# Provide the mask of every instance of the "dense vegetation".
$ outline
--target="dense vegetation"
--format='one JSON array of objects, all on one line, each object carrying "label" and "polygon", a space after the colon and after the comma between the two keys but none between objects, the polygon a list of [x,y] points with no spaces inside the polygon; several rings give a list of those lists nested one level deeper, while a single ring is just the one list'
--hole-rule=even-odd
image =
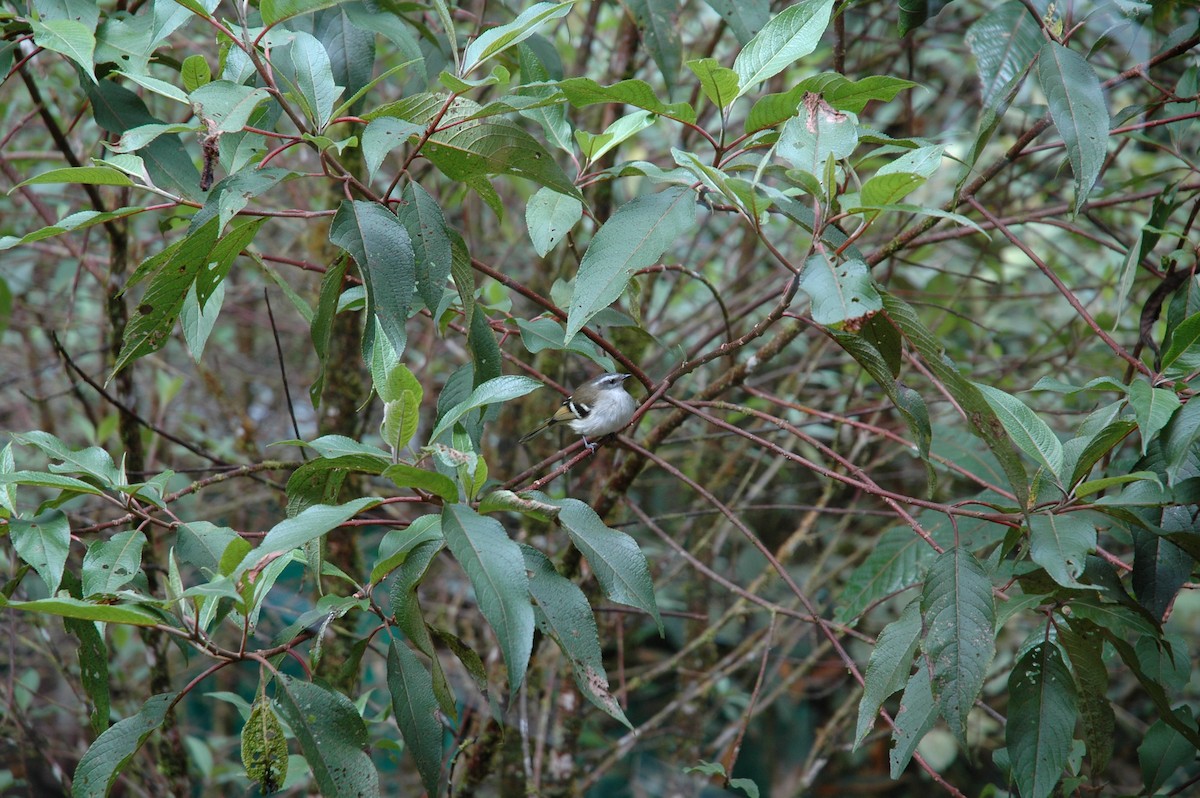
[{"label": "dense vegetation", "polygon": [[[1200,655],[1196,560],[1200,555],[1200,282],[1196,281],[1200,14],[1187,2],[628,0],[522,3],[373,0],[4,0],[0,5],[0,320],[2,328],[0,523],[6,562],[0,605],[6,646],[0,784],[5,794],[95,796],[271,793],[637,796],[687,794],[1185,795],[1200,779],[1194,659]],[[570,432],[517,442],[578,385],[601,372],[623,372],[640,406],[632,426],[590,450]]]}]

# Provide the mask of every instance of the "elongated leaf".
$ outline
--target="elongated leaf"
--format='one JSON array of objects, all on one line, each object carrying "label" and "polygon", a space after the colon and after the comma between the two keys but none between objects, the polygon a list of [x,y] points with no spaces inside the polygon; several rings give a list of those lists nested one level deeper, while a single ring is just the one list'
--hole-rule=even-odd
[{"label": "elongated leaf", "polygon": [[1026,6],[1017,0],[1009,0],[975,21],[968,30],[965,39],[974,56],[981,86],[981,106],[994,109],[1004,87],[1028,71],[1044,41],[1040,27]]},{"label": "elongated leaf", "polygon": [[54,19],[42,20],[35,17],[32,21],[32,31],[35,43],[42,48],[62,54],[76,63],[93,83],[95,82],[93,58],[96,44],[94,30],[74,19]]},{"label": "elongated leaf", "polygon": [[246,86],[224,80],[219,80],[202,85],[190,94],[190,100],[205,118],[215,121],[220,132],[236,132],[241,130],[249,121],[251,115],[259,104],[267,100],[269,95],[266,89]]},{"label": "elongated leaf", "polygon": [[438,717],[439,709],[434,696],[432,676],[409,647],[393,640],[389,647],[387,680],[394,714],[407,748],[411,752],[428,795],[438,795],[443,753],[443,729]]},{"label": "elongated leaf", "polygon": [[262,0],[260,7],[263,22],[268,25],[273,25],[286,19],[304,14],[310,13],[339,4],[343,0]]},{"label": "elongated leaf", "polygon": [[1173,391],[1162,388],[1154,388],[1145,379],[1136,379],[1129,385],[1129,402],[1137,420],[1142,443],[1141,452],[1145,455],[1150,443],[1158,432],[1164,428],[1182,404]]},{"label": "elongated leaf", "polygon": [[913,601],[906,606],[899,619],[884,627],[878,637],[867,666],[863,695],[858,706],[858,716],[854,742],[855,749],[872,729],[882,704],[889,696],[905,687],[912,671],[914,655],[920,642],[921,631],[921,619],[919,611],[919,602]]},{"label": "elongated leaf", "polygon": [[1054,581],[1066,587],[1084,588],[1078,580],[1085,570],[1087,555],[1095,551],[1097,544],[1097,532],[1091,522],[1077,514],[1065,513],[1038,513],[1029,517],[1031,536],[1031,558],[1045,569]]},{"label": "elongated leaf", "polygon": [[[330,227],[330,241],[351,255],[358,265],[366,288],[368,316],[377,322],[398,356],[404,351],[407,341],[405,327],[415,286],[415,255],[408,232],[396,216],[378,204],[361,201],[343,201]],[[368,324],[368,333],[364,337],[364,346],[373,338],[372,327]]]},{"label": "elongated leaf", "polygon": [[332,116],[334,104],[344,91],[344,87],[335,85],[330,56],[325,47],[317,38],[307,32],[289,32],[290,40],[281,46],[277,44],[272,53],[272,65],[282,80],[293,88],[293,94],[316,132],[324,131]]},{"label": "elongated leaf", "polygon": [[46,184],[114,185],[119,186],[131,186],[135,185],[128,175],[114,168],[103,166],[67,167],[47,171],[23,181],[13,188],[18,188],[29,185]]},{"label": "elongated leaf", "polygon": [[547,188],[541,188],[532,197],[526,207],[526,225],[536,253],[544,257],[574,226],[582,216],[583,204],[574,197],[564,195]]},{"label": "elongated leaf", "polygon": [[620,207],[595,234],[580,264],[568,313],[568,319],[564,342],[568,343],[592,318],[619,298],[635,271],[655,264],[680,233],[695,223],[695,201],[693,193],[686,187],[670,187],[659,193],[638,198]]},{"label": "elongated leaf", "polygon": [[768,22],[741,51],[735,60],[733,69],[739,76],[739,96],[743,95],[760,83],[777,74],[799,59],[811,53],[816,47],[827,25],[833,4],[833,0],[802,0],[786,9]]},{"label": "elongated leaf", "polygon": [[895,730],[892,736],[893,744],[889,755],[891,777],[897,780],[906,768],[923,737],[933,726],[937,718],[938,704],[934,697],[928,669],[923,661],[910,676],[900,701],[900,709],[895,718]]},{"label": "elongated leaf", "polygon": [[539,628],[553,639],[570,661],[577,686],[588,700],[611,717],[632,729],[619,704],[611,693],[603,662],[596,624],[591,607],[581,589],[557,572],[547,557],[539,551],[529,546],[521,546],[526,565],[530,573],[530,591],[540,610],[538,621]]},{"label": "elongated leaf", "polygon": [[1048,99],[1051,116],[1066,146],[1074,177],[1075,197],[1072,210],[1077,213],[1086,201],[1099,176],[1107,149],[1109,130],[1109,116],[1099,79],[1092,68],[1083,57],[1054,41],[1047,41],[1042,47],[1038,57],[1038,76],[1043,91]]},{"label": "elongated leaf", "polygon": [[139,530],[128,530],[112,536],[109,540],[92,542],[83,558],[82,571],[83,595],[87,597],[114,593],[134,578],[140,570],[142,550],[146,542],[145,534]]},{"label": "elongated leaf", "polygon": [[1049,470],[1052,475],[1059,476],[1063,466],[1063,450],[1061,441],[1041,418],[1017,398],[994,387],[979,383],[974,384],[995,412],[1009,436],[1019,448]]},{"label": "elongated leaf", "polygon": [[575,0],[557,3],[545,2],[536,3],[522,11],[512,22],[486,30],[473,40],[463,52],[460,74],[466,76],[482,63],[533,35],[546,23],[564,16],[571,10]]},{"label": "elongated leaf", "polygon": [[714,58],[705,58],[688,61],[686,65],[699,80],[704,93],[711,103],[719,109],[723,109],[730,104],[737,95],[739,77],[735,71],[723,66]]},{"label": "elongated leaf", "polygon": [[688,123],[696,122],[696,111],[687,103],[668,103],[658,98],[650,84],[640,79],[628,79],[606,86],[590,78],[572,77],[560,81],[536,84],[523,90],[541,90],[542,86],[560,89],[569,103],[575,107],[585,107],[599,103],[617,103],[643,109],[657,115],[670,117]]},{"label": "elongated leaf", "polygon": [[1107,666],[1103,658],[1103,637],[1092,623],[1073,617],[1067,627],[1059,626],[1059,640],[1068,656],[1075,679],[1083,732],[1093,774],[1105,773],[1114,745],[1115,714],[1107,697],[1109,680]]},{"label": "elongated leaf", "polygon": [[275,700],[292,731],[311,770],[318,789],[325,798],[370,798],[380,795],[378,775],[371,757],[365,752],[368,742],[366,726],[354,705],[343,694],[280,673],[277,678]]},{"label": "elongated leaf", "polygon": [[759,32],[770,18],[770,0],[706,0],[707,4],[720,15],[733,32],[739,43],[745,45]]},{"label": "elongated leaf", "polygon": [[1008,684],[1010,695],[1008,722],[1005,735],[1013,767],[1012,771],[1022,798],[1048,798],[1063,775],[1078,714],[1074,682],[1056,645],[1042,641],[1029,650],[1020,660],[1012,672]]},{"label": "elongated leaf", "polygon": [[682,62],[682,48],[679,23],[679,3],[675,0],[624,0],[633,14],[642,37],[643,44],[653,59],[669,91],[673,89],[678,80]]},{"label": "elongated leaf", "polygon": [[871,277],[869,268],[862,260],[851,260],[840,263],[830,261],[828,252],[818,252],[809,257],[800,278],[800,286],[811,298],[813,321],[828,326],[838,326],[853,322],[882,309],[882,300]]},{"label": "elongated leaf", "polygon": [[941,713],[946,719],[952,733],[965,745],[966,718],[979,694],[995,651],[994,630],[995,611],[991,583],[982,566],[971,553],[957,545],[939,555],[929,569],[921,599],[921,605],[927,631],[922,647],[932,664],[934,693]]},{"label": "elongated leaf", "polygon": [[558,519],[576,547],[588,562],[607,597],[614,601],[641,609],[653,617],[661,633],[663,628],[646,559],[635,540],[624,532],[607,527],[593,509],[584,502],[574,499],[554,500],[536,490],[523,495],[545,504],[560,507]]},{"label": "elongated leaf", "polygon": [[532,378],[520,376],[503,376],[486,381],[473,390],[467,398],[445,411],[441,416],[429,439],[433,443],[444,433],[452,428],[455,423],[471,410],[488,405],[504,402],[527,394],[541,387],[540,383]]},{"label": "elongated leaf", "polygon": [[92,621],[108,622],[140,626],[152,626],[163,621],[163,617],[135,604],[118,604],[94,603],[71,597],[60,597],[29,601],[14,601],[6,599],[0,594],[0,608],[10,608],[22,611]]},{"label": "elongated leaf", "polygon": [[413,247],[417,289],[427,308],[437,312],[450,273],[452,253],[448,226],[442,210],[434,199],[417,183],[409,183],[402,195],[404,202],[400,207],[398,217],[407,230]]},{"label": "elongated leaf", "polygon": [[835,609],[835,617],[842,622],[852,622],[871,605],[919,582],[927,565],[936,555],[936,551],[907,527],[895,527],[888,530],[875,541],[863,562],[851,572],[843,594],[844,598]]},{"label": "elongated leaf", "polygon": [[1166,350],[1162,356],[1160,366],[1166,372],[1169,368],[1173,374],[1186,375],[1200,368],[1200,313],[1196,313],[1181,321],[1171,332]]},{"label": "elongated leaf", "polygon": [[255,783],[262,794],[269,794],[280,790],[287,776],[288,764],[287,743],[283,728],[270,702],[262,695],[255,702],[241,733],[241,757],[248,778]]},{"label": "elongated leaf", "polygon": [[1135,549],[1133,572],[1133,588],[1139,602],[1156,620],[1162,621],[1179,591],[1189,579],[1194,562],[1193,558],[1165,537],[1144,530],[1133,529]]},{"label": "elongated leaf", "polygon": [[144,703],[137,714],[116,723],[99,736],[80,760],[75,770],[72,791],[73,798],[105,798],[117,777],[145,742],[149,735],[163,724],[177,694],[168,693],[153,696]]},{"label": "elongated leaf", "polygon": [[457,504],[445,507],[442,514],[442,528],[448,546],[470,579],[480,610],[497,636],[506,664],[510,691],[515,694],[524,677],[531,651],[534,628],[534,613],[530,602],[529,583],[521,550],[508,536],[501,525],[494,519],[478,515],[469,507]]},{"label": "elongated leaf", "polygon": [[[1138,757],[1145,788],[1148,794],[1155,794],[1180,767],[1194,761],[1196,753],[1195,749],[1187,739],[1168,723],[1160,719],[1147,730],[1138,749]],[[1194,728],[1196,724],[1190,707],[1185,704],[1172,712],[1175,722]]]},{"label": "elongated leaf", "polygon": [[364,497],[339,505],[317,505],[309,507],[296,516],[280,522],[270,529],[256,548],[246,554],[234,574],[240,575],[245,569],[262,562],[269,556],[297,549],[335,529],[362,511],[378,503],[380,499]]}]

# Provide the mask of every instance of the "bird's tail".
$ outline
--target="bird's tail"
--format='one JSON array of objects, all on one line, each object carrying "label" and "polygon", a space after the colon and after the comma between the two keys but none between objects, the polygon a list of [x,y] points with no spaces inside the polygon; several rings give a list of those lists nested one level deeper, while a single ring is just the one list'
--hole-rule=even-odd
[{"label": "bird's tail", "polygon": [[519,443],[523,444],[540,434],[549,428],[551,425],[550,421],[544,421],[534,429],[520,438]]}]

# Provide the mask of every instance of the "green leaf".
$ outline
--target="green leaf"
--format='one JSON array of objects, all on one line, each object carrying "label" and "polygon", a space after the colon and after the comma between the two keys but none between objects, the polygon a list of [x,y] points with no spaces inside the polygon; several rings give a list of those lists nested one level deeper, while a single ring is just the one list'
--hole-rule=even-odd
[{"label": "green leaf", "polygon": [[321,9],[338,5],[345,0],[263,0],[260,4],[260,11],[264,25],[273,26],[286,19],[317,11]]},{"label": "green leaf", "polygon": [[[436,515],[425,515],[416,519],[406,528],[389,530],[380,542],[377,551],[378,559],[372,568],[370,582],[377,583],[393,570],[407,563],[418,547],[425,543],[438,543],[438,551],[443,540],[440,529],[440,517]],[[414,588],[419,580],[413,580],[410,586]],[[423,576],[425,568],[421,568],[418,573]]]},{"label": "green leaf", "polygon": [[1065,144],[1074,176],[1075,198],[1072,210],[1076,213],[1082,208],[1098,178],[1106,155],[1109,131],[1109,116],[1099,78],[1083,57],[1054,41],[1046,41],[1038,55],[1038,77],[1049,104],[1051,117]]},{"label": "green leaf", "polygon": [[124,479],[119,469],[115,466],[109,453],[100,447],[94,446],[78,449],[73,449],[57,437],[41,430],[12,434],[15,442],[36,447],[54,461],[49,467],[50,471],[57,474],[73,473],[90,478],[101,487],[114,488],[124,483]]},{"label": "green leaf", "polygon": [[911,31],[921,26],[928,19],[936,15],[944,7],[953,0],[901,0],[898,4],[899,9],[898,32],[900,36],[905,36]]},{"label": "green leaf", "polygon": [[593,509],[584,502],[574,499],[554,500],[536,490],[521,494],[543,504],[559,507],[558,521],[567,532],[573,544],[586,559],[603,591],[610,600],[640,609],[649,614],[655,620],[661,635],[663,627],[647,562],[644,555],[633,538],[624,532],[607,527]]},{"label": "green leaf", "polygon": [[677,82],[682,62],[682,49],[679,16],[680,10],[678,0],[626,0],[627,6],[632,13],[641,34],[642,43],[653,59],[668,90],[672,90]]},{"label": "green leaf", "polygon": [[1200,369],[1200,313],[1195,313],[1185,319],[1171,330],[1167,351],[1161,356],[1160,368],[1165,372],[1170,370],[1171,374],[1185,376]]},{"label": "green leaf", "polygon": [[461,68],[459,74],[465,76],[487,60],[533,35],[546,23],[564,16],[571,10],[575,0],[560,3],[542,2],[536,3],[522,11],[512,22],[488,29],[475,38],[463,51]]},{"label": "green leaf", "polygon": [[[381,108],[367,115],[370,120],[385,116],[399,118],[425,127],[438,119],[438,126],[421,152],[451,180],[473,183],[497,174],[505,174],[530,180],[565,194],[580,197],[579,191],[541,144],[515,122],[492,117],[486,121],[472,118],[482,109],[478,104],[461,97],[450,99],[448,95],[427,93],[412,96]],[[450,106],[442,113],[448,101]]]},{"label": "green leaf", "polygon": [[893,744],[889,753],[891,778],[899,779],[926,733],[932,728],[937,718],[938,704],[934,698],[928,669],[922,661],[910,677],[900,700],[900,708],[895,717],[895,730],[892,736]]},{"label": "green leaf", "polygon": [[[1162,720],[1158,720],[1147,730],[1138,749],[1138,757],[1145,788],[1147,794],[1155,794],[1179,768],[1195,760],[1196,751],[1184,736]],[[1181,723],[1194,727],[1195,723],[1190,706],[1184,705],[1174,711],[1175,718]]]},{"label": "green leaf", "polygon": [[118,604],[94,603],[71,597],[63,597],[21,602],[9,600],[0,595],[0,608],[10,608],[22,611],[86,620],[142,626],[152,626],[162,622],[162,617],[136,604]]},{"label": "green leaf", "polygon": [[855,750],[875,725],[876,718],[883,703],[888,697],[906,686],[913,666],[913,658],[919,645],[921,633],[921,620],[918,601],[912,601],[907,605],[898,619],[889,624],[880,632],[868,662],[863,693],[859,703],[854,745]]},{"label": "green leaf", "polygon": [[109,653],[96,623],[76,618],[65,617],[63,621],[65,630],[78,639],[77,655],[81,685],[92,703],[88,722],[93,733],[98,736],[109,728],[111,707],[110,678],[108,663]]},{"label": "green leaf", "polygon": [[739,78],[739,96],[744,95],[758,84],[779,73],[799,59],[813,52],[826,29],[834,0],[803,0],[790,6],[769,21],[739,53],[733,67]]},{"label": "green leaf", "polygon": [[240,131],[249,121],[251,115],[259,105],[270,96],[266,89],[247,86],[224,80],[218,80],[204,84],[189,94],[189,98],[203,118],[215,121],[217,132],[228,133]]},{"label": "green leaf", "polygon": [[260,793],[265,795],[278,791],[286,779],[288,767],[288,748],[283,728],[271,704],[263,694],[255,702],[241,733],[241,757],[247,778],[255,783]]},{"label": "green leaf", "polygon": [[95,541],[88,548],[84,556],[81,570],[84,596],[89,597],[114,593],[137,576],[141,567],[142,549],[146,542],[146,535],[139,530],[128,530],[116,534],[106,541]]},{"label": "green leaf", "polygon": [[770,0],[706,0],[707,4],[719,14],[732,31],[740,44],[745,45],[759,32],[770,18]]},{"label": "green leaf", "polygon": [[[361,201],[342,201],[330,229],[330,241],[351,255],[358,265],[366,290],[368,316],[378,324],[398,356],[403,353],[407,342],[406,324],[415,287],[415,255],[408,232],[395,215],[376,203]],[[368,332],[364,337],[364,348],[374,336],[369,324]]]},{"label": "green leaf", "polygon": [[404,120],[387,117],[380,117],[370,121],[362,134],[362,149],[369,177],[373,178],[389,152],[407,142],[410,137],[424,132],[422,127]]},{"label": "green leaf", "polygon": [[289,41],[275,42],[271,62],[279,78],[293,89],[293,96],[314,128],[310,132],[322,133],[331,121],[334,104],[344,91],[344,87],[335,85],[330,56],[321,42],[311,34],[299,31],[288,32]]},{"label": "green leaf", "polygon": [[851,622],[873,604],[919,582],[926,565],[937,553],[908,527],[892,527],[874,542],[862,563],[851,572],[843,593],[844,599],[835,607],[835,617],[842,622]]},{"label": "green leaf", "polygon": [[411,182],[405,187],[402,197],[403,201],[398,210],[398,218],[408,231],[414,254],[417,289],[427,308],[433,312],[437,311],[450,273],[452,256],[449,229],[442,210],[434,199],[418,184]]},{"label": "green leaf", "polygon": [[470,507],[455,504],[445,507],[442,513],[442,527],[447,545],[466,573],[473,587],[480,610],[496,634],[507,668],[510,692],[515,694],[523,680],[531,652],[534,627],[534,615],[529,593],[529,582],[520,548],[508,536],[497,520],[476,514]]},{"label": "green leaf", "polygon": [[597,160],[637,133],[653,124],[656,118],[652,113],[645,111],[635,111],[616,120],[602,133],[597,135],[581,130],[576,130],[574,135],[583,156],[589,161]]},{"label": "green leaf", "polygon": [[245,554],[234,573],[238,577],[248,568],[264,562],[271,556],[297,549],[337,528],[362,511],[378,504],[380,500],[372,497],[364,497],[339,505],[314,505],[295,516],[280,522],[269,530],[257,547]]},{"label": "green leaf", "polygon": [[46,585],[49,594],[54,595],[57,591],[64,572],[70,545],[70,525],[66,515],[56,509],[29,520],[14,518],[8,519],[8,533],[14,549],[19,557],[33,567]]},{"label": "green leaf", "polygon": [[1177,395],[1172,391],[1162,388],[1154,388],[1145,379],[1136,379],[1129,386],[1128,400],[1137,420],[1142,443],[1141,452],[1145,455],[1151,442],[1156,434],[1165,427],[1181,404]]},{"label": "green leaf", "polygon": [[995,651],[994,630],[995,611],[991,583],[982,566],[968,550],[956,545],[937,557],[929,569],[922,594],[921,606],[927,632],[922,647],[932,665],[934,694],[938,697],[939,710],[946,719],[952,733],[965,745],[966,718],[980,693]]},{"label": "green leaf", "polygon": [[76,798],[105,798],[119,774],[128,764],[152,732],[162,726],[175,699],[176,693],[154,695],[144,703],[136,715],[123,719],[109,728],[95,740],[80,760],[74,774],[71,794]]},{"label": "green leaf", "polygon": [[545,257],[582,217],[583,204],[574,197],[562,194],[547,188],[540,188],[529,201],[526,206],[526,225],[535,250],[539,256]]},{"label": "green leaf", "polygon": [[568,344],[564,344],[565,330],[562,324],[552,318],[542,317],[529,321],[517,318],[517,325],[521,332],[521,340],[523,345],[530,354],[536,354],[544,350],[559,351],[566,350],[580,354],[596,363],[606,372],[612,372],[617,370],[615,363],[610,357],[602,352],[597,345],[588,339],[577,337]]},{"label": "green leaf", "polygon": [[680,233],[695,224],[696,213],[694,193],[686,187],[670,187],[656,194],[640,197],[618,208],[595,234],[580,264],[569,309],[565,343],[569,342],[594,316],[617,300],[636,271],[655,264]]},{"label": "green leaf", "polygon": [[1075,484],[1077,496],[1080,481],[1089,474],[1094,466],[1103,458],[1109,455],[1121,441],[1125,439],[1137,426],[1134,422],[1126,420],[1117,420],[1108,424],[1093,436],[1088,442],[1076,460],[1070,482],[1071,486]]},{"label": "green leaf", "polygon": [[180,68],[180,76],[186,91],[191,92],[212,81],[211,70],[204,56],[199,54],[193,54],[184,59]]},{"label": "green leaf", "polygon": [[974,384],[993,410],[1011,439],[1019,448],[1046,468],[1056,477],[1061,476],[1064,455],[1061,441],[1043,420],[1019,399],[999,389],[980,383]]},{"label": "green leaf", "polygon": [[1084,573],[1087,555],[1095,551],[1097,544],[1097,532],[1091,522],[1077,514],[1067,513],[1040,513],[1029,516],[1031,558],[1045,569],[1055,582],[1066,587],[1085,588],[1077,579]]},{"label": "green leaf", "polygon": [[1008,684],[1010,695],[1008,718],[1005,736],[1012,763],[1012,772],[1022,798],[1048,798],[1063,775],[1071,745],[1078,712],[1074,683],[1057,646],[1050,642],[1040,642],[1029,650],[1018,662],[1011,673]]},{"label": "green leaf", "polygon": [[412,754],[427,793],[432,796],[440,794],[441,769],[443,754],[443,729],[439,717],[439,707],[434,697],[433,682],[430,673],[411,650],[406,646],[394,640],[389,645],[387,679],[394,714],[407,748]]},{"label": "green leaf", "polygon": [[278,674],[276,683],[275,699],[284,718],[290,727],[311,770],[317,787],[325,798],[369,798],[380,795],[378,775],[371,757],[365,752],[369,742],[366,726],[354,705],[342,694],[312,683],[299,680],[284,674]]},{"label": "green leaf", "polygon": [[80,167],[67,167],[50,170],[23,181],[13,188],[10,192],[27,185],[48,184],[109,185],[118,186],[131,186],[136,185],[126,174],[116,169],[104,166],[82,166]]},{"label": "green leaf", "polygon": [[719,109],[723,109],[727,106],[738,96],[739,80],[738,74],[733,70],[723,66],[714,58],[705,58],[688,61],[686,65],[700,81],[701,89],[712,104]]},{"label": "green leaf", "polygon": [[93,69],[94,52],[96,44],[94,30],[74,19],[51,19],[43,20],[35,17],[31,22],[34,41],[39,47],[62,54],[77,64],[92,82],[96,82]]},{"label": "green leaf", "polygon": [[410,487],[430,492],[449,503],[459,501],[459,491],[454,481],[442,474],[415,466],[401,463],[390,466],[381,475],[391,480],[400,488]]},{"label": "green leaf", "polygon": [[669,117],[687,123],[694,123],[697,117],[694,109],[687,103],[667,103],[658,98],[650,84],[640,79],[627,79],[605,86],[590,78],[582,77],[572,77],[560,81],[543,83],[522,87],[522,91],[540,91],[549,86],[560,90],[572,106],[579,108],[599,103],[617,103],[643,109],[656,115]]},{"label": "green leaf", "polygon": [[1186,468],[1196,454],[1196,442],[1200,435],[1200,401],[1188,401],[1171,419],[1162,437],[1164,454],[1166,459],[1166,473],[1169,485],[1174,486],[1183,478],[1191,475]]},{"label": "green leaf", "polygon": [[503,376],[486,381],[473,390],[467,398],[445,411],[441,416],[436,427],[429,438],[430,442],[436,441],[469,411],[480,407],[503,402],[525,395],[541,387],[541,383],[529,377],[517,376]]},{"label": "green leaf", "polygon": [[1133,590],[1139,602],[1153,618],[1162,622],[1180,590],[1189,580],[1194,562],[1193,558],[1168,539],[1152,532],[1134,528],[1132,532],[1134,541]]},{"label": "green leaf", "polygon": [[108,212],[82,211],[70,214],[64,217],[55,224],[36,230],[21,237],[8,235],[0,236],[0,252],[23,244],[32,243],[75,230],[80,230],[115,219],[125,218],[145,211],[144,206],[129,206]]},{"label": "green leaf", "polygon": [[521,546],[526,567],[530,574],[529,589],[539,608],[538,626],[541,631],[552,638],[570,661],[576,684],[583,695],[592,703],[608,715],[632,730],[631,725],[611,692],[605,670],[595,621],[592,610],[582,590],[572,582],[559,574],[546,556],[530,546]]},{"label": "green leaf", "polygon": [[1077,695],[1082,722],[1083,735],[1090,761],[1090,768],[1093,775],[1104,773],[1110,760],[1114,744],[1115,714],[1107,697],[1109,681],[1107,666],[1103,658],[1103,637],[1094,625],[1080,619],[1071,619],[1069,626],[1058,626],[1059,640],[1068,655],[1075,678]]},{"label": "green leaf", "polygon": [[964,410],[971,433],[982,439],[999,462],[1012,489],[1022,506],[1027,502],[1029,492],[1025,471],[1011,439],[1005,432],[1003,424],[977,387],[967,380],[953,363],[946,358],[942,343],[919,319],[910,305],[889,293],[881,291],[887,316],[898,328],[911,345],[918,351],[927,367],[938,378]]},{"label": "green leaf", "polygon": [[1025,5],[1017,0],[1009,0],[978,19],[968,29],[965,40],[975,58],[976,69],[981,85],[981,106],[994,109],[1003,95],[1003,89],[1028,71],[1045,40],[1037,21]]},{"label": "green leaf", "polygon": [[810,93],[805,95],[800,114],[788,120],[782,128],[776,150],[779,156],[819,182],[824,192],[832,191],[833,187],[827,178],[829,162],[848,158],[858,145],[859,137],[856,117],[852,114],[837,111],[818,95]]},{"label": "green leaf", "polygon": [[826,326],[845,325],[881,310],[883,306],[882,299],[873,282],[869,267],[862,260],[854,259],[839,263],[829,261],[827,252],[821,251],[810,256],[800,277],[800,286],[811,299],[813,321]]}]

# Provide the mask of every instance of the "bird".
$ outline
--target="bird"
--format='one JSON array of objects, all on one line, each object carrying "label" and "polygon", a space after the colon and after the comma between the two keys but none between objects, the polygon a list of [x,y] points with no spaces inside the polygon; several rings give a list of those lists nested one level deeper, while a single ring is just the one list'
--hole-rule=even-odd
[{"label": "bird", "polygon": [[563,401],[561,407],[550,417],[520,439],[520,443],[525,443],[535,436],[555,425],[565,422],[574,432],[581,435],[588,450],[594,453],[596,444],[588,440],[589,436],[595,439],[622,429],[630,422],[637,407],[637,401],[623,388],[623,383],[631,375],[623,373],[604,373],[578,387],[573,394]]}]

